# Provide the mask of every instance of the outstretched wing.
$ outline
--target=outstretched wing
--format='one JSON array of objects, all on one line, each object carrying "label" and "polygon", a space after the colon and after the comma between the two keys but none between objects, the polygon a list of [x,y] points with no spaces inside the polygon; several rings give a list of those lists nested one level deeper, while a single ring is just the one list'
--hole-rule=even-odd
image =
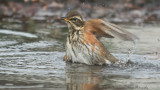
[{"label": "outstretched wing", "polygon": [[100,37],[115,38],[121,39],[127,41],[133,41],[140,38],[138,38],[138,37],[129,32],[114,24],[107,22],[102,21],[104,20],[98,19],[94,19],[90,20],[87,20],[85,23],[85,30],[88,30],[94,34],[95,36],[99,38]]}]

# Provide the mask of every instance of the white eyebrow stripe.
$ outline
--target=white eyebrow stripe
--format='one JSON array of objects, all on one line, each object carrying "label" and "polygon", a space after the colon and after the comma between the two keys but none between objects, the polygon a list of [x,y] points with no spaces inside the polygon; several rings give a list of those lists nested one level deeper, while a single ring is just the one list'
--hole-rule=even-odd
[{"label": "white eyebrow stripe", "polygon": [[71,18],[76,18],[82,21],[82,18],[78,16],[75,16]]}]

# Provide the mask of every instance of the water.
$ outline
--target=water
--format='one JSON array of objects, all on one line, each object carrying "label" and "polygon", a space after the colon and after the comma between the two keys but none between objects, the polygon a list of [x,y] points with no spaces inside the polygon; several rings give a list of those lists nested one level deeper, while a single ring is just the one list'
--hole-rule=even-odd
[{"label": "water", "polygon": [[[66,28],[58,29],[54,25],[38,23],[38,24],[33,21],[30,23],[23,25],[22,23],[10,24],[7,30],[5,24],[0,27],[5,29],[0,29],[0,90],[107,90],[154,90],[159,90],[160,78],[160,70],[159,72],[160,64],[160,59],[158,55],[153,52],[159,52],[159,41],[156,39],[160,39],[159,34],[160,32],[159,27],[150,27],[145,28],[129,26],[124,28],[126,28],[141,38],[136,44],[136,49],[134,43],[130,42],[124,42],[117,40],[113,40],[101,39],[109,43],[104,43],[109,49],[120,61],[127,62],[129,58],[131,63],[127,65],[122,65],[100,66],[90,66],[82,64],[78,64],[66,63],[63,60],[65,43],[67,32]],[[35,26],[31,27],[28,26]]]}]

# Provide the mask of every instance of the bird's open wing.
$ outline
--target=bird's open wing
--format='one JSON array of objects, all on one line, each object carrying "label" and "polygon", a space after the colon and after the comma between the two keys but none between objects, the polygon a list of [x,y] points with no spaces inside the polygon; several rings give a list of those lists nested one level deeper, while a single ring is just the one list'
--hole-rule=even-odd
[{"label": "bird's open wing", "polygon": [[95,36],[100,37],[116,38],[121,39],[127,41],[133,41],[140,38],[138,38],[138,37],[129,32],[114,24],[107,22],[104,21],[100,19],[94,19],[90,20],[87,20],[85,23],[85,30],[88,30],[92,32]]}]

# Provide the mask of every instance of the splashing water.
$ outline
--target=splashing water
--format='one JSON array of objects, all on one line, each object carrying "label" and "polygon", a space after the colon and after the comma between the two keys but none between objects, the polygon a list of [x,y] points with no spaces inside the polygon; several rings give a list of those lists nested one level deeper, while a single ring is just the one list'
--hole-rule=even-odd
[{"label": "splashing water", "polygon": [[128,52],[128,59],[126,60],[130,60],[132,55],[135,53],[137,46],[137,41],[134,41],[133,44],[133,48],[129,49]]}]

